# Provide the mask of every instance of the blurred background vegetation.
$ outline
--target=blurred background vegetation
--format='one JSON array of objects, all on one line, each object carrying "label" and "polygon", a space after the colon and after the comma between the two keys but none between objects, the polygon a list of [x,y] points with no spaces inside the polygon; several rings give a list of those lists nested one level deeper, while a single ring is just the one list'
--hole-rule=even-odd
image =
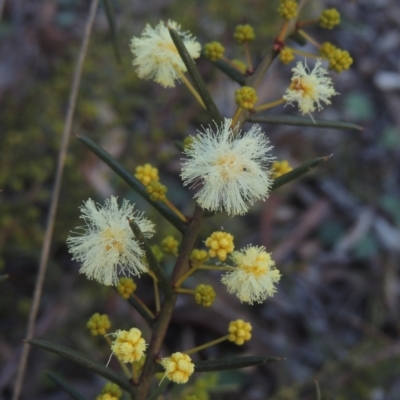
[{"label": "blurred background vegetation", "polygon": [[[347,120],[364,126],[363,132],[270,125],[263,126],[278,159],[288,159],[294,167],[317,157],[334,154],[329,161],[304,178],[277,191],[264,203],[257,203],[246,217],[214,216],[204,228],[201,239],[221,227],[234,234],[237,249],[249,243],[263,245],[272,252],[283,277],[276,296],[261,305],[247,307],[225,293],[217,275],[206,275],[206,280],[215,286],[219,297],[211,309],[199,309],[188,295],[180,300],[165,345],[165,353],[192,347],[224,334],[229,320],[240,318],[252,322],[255,336],[242,350],[228,344],[203,351],[199,356],[207,358],[233,354],[267,354],[286,358],[280,363],[203,378],[196,385],[208,387],[210,399],[316,399],[314,379],[319,383],[323,399],[398,400],[400,364],[399,319],[400,187],[400,67],[400,6],[396,0],[322,1],[309,1],[303,17],[314,18],[325,8],[334,6],[342,13],[342,24],[331,32],[312,27],[309,31],[319,41],[330,41],[350,52],[355,61],[350,71],[333,76],[336,90],[341,93],[318,117]],[[10,277],[0,284],[0,399],[9,399],[25,331],[39,259],[70,87],[89,3],[72,0],[4,0],[0,28],[0,272]],[[230,58],[244,59],[243,50],[233,42],[233,29],[239,23],[253,24],[257,37],[251,48],[256,64],[266,47],[270,46],[282,23],[276,13],[278,1],[240,0],[234,2],[181,0],[115,1],[121,64],[116,63],[103,3],[99,9],[84,68],[72,133],[84,134],[103,146],[130,171],[149,161],[160,169],[161,181],[168,186],[170,199],[189,216],[193,209],[192,195],[179,181],[180,156],[173,140],[182,139],[210,121],[183,85],[167,90],[152,82],[139,80],[133,69],[129,45],[132,35],[139,35],[146,23],[154,24],[167,19],[175,20],[197,37],[202,44],[215,39],[223,43]],[[65,242],[70,230],[80,225],[78,207],[89,197],[101,202],[112,194],[134,201],[158,226],[153,245],[169,234],[180,235],[75,138],[71,138],[50,259],[35,336],[73,347],[106,364],[110,351],[101,340],[94,340],[84,326],[94,311],[110,314],[114,329],[146,328],[140,317],[112,290],[85,279],[78,274],[79,266],[70,259]],[[44,375],[44,370],[56,371],[88,397],[95,398],[104,383],[101,379],[53,355],[36,349],[31,352],[22,398],[37,399],[67,399]],[[238,86],[202,58],[197,64],[223,116],[231,117],[235,109],[232,93]],[[259,90],[260,100],[278,99],[288,85],[292,65],[284,66],[276,60]],[[138,294],[152,305],[151,281],[141,278]],[[297,115],[297,109],[287,106],[270,112]],[[204,282],[204,275],[191,278],[193,285]],[[168,270],[174,260],[167,257],[164,264]]]}]

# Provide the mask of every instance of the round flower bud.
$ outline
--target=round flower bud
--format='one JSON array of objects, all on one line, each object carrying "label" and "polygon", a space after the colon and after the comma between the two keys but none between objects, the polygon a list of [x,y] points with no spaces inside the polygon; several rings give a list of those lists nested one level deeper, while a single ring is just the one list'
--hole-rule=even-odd
[{"label": "round flower bud", "polygon": [[100,315],[99,313],[96,313],[92,315],[92,316],[88,321],[86,326],[90,331],[93,336],[102,335],[106,335],[107,331],[111,326],[111,324],[108,315],[104,314]]},{"label": "round flower bud", "polygon": [[166,237],[161,241],[161,246],[164,253],[176,256],[178,255],[178,251],[179,243],[172,235],[170,235]]},{"label": "round flower bud", "polygon": [[250,25],[248,24],[244,24],[246,25],[240,25],[236,26],[234,34],[234,38],[239,45],[240,45],[246,42],[250,42],[254,40],[255,38],[254,28]]},{"label": "round flower bud", "polygon": [[120,278],[117,287],[117,289],[119,293],[124,299],[128,299],[131,295],[136,290],[137,286],[133,280],[132,278]]},{"label": "round flower bud", "polygon": [[194,295],[196,303],[205,307],[208,307],[212,305],[215,300],[216,296],[216,294],[212,286],[208,285],[200,284],[195,289],[195,293]]},{"label": "round flower bud", "polygon": [[328,57],[329,63],[329,69],[331,69],[338,73],[349,69],[353,62],[353,60],[348,51],[342,50],[338,48]]},{"label": "round flower bud", "polygon": [[287,20],[289,20],[296,17],[297,15],[298,3],[294,0],[282,0],[280,1],[280,5],[278,8],[278,14],[283,18]]},{"label": "round flower bud", "polygon": [[151,181],[150,181],[146,188],[147,193],[150,195],[150,199],[154,201],[162,201],[162,202],[166,200],[167,187],[159,182],[154,180],[153,180]]},{"label": "round flower bud", "polygon": [[287,160],[283,160],[285,161],[277,161],[272,164],[273,174],[273,178],[275,179],[293,170],[293,169],[289,164]]},{"label": "round flower bud", "polygon": [[218,231],[213,233],[206,239],[205,244],[209,249],[209,253],[210,257],[218,257],[220,261],[225,261],[228,254],[233,252],[234,248],[234,242],[233,244],[234,237],[230,234],[222,231]]},{"label": "round flower bud", "polygon": [[225,50],[225,49],[221,43],[216,41],[212,41],[214,42],[207,43],[204,47],[204,53],[205,57],[212,61],[216,61],[222,58],[224,54]]},{"label": "round flower bud", "polygon": [[247,110],[251,110],[254,108],[254,104],[258,101],[258,97],[256,92],[254,88],[246,86],[240,88],[235,91],[235,103],[240,107]]},{"label": "round flower bud", "polygon": [[337,48],[336,46],[329,42],[325,42],[320,46],[319,51],[320,55],[325,58],[329,58],[328,59],[332,56],[334,52]]},{"label": "round flower bud", "polygon": [[332,9],[327,9],[322,12],[319,18],[319,23],[320,27],[327,29],[333,29],[336,25],[340,24],[340,13],[334,8],[330,8]]},{"label": "round flower bud", "polygon": [[158,245],[155,245],[151,246],[152,251],[158,263],[160,263],[162,260],[164,256],[163,252],[162,251]]},{"label": "round flower bud", "polygon": [[151,164],[147,163],[145,165],[136,167],[136,171],[135,176],[144,186],[148,186],[151,181],[159,181],[158,171],[159,170],[151,165]]},{"label": "round flower bud", "polygon": [[197,264],[201,264],[208,260],[209,258],[208,252],[206,250],[194,249],[193,249],[191,254],[190,259],[193,263]]},{"label": "round flower bud", "polygon": [[252,328],[251,324],[240,319],[238,319],[238,320],[230,322],[228,330],[229,332],[229,336],[228,340],[235,343],[237,345],[243,345],[246,341],[250,340],[252,336],[251,333]]},{"label": "round flower bud", "polygon": [[281,51],[279,55],[280,61],[284,64],[288,64],[294,60],[295,58],[293,51],[288,47],[285,46]]},{"label": "round flower bud", "polygon": [[107,382],[103,388],[100,395],[95,399],[98,400],[112,400],[116,399],[117,400],[121,398],[122,396],[122,391],[118,385],[114,383],[110,382]]}]

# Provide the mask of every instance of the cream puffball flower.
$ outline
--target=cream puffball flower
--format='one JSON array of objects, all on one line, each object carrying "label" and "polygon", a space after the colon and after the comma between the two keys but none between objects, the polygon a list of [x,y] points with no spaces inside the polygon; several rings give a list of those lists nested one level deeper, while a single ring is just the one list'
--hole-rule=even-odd
[{"label": "cream puffball flower", "polygon": [[255,302],[262,303],[267,297],[271,297],[276,292],[275,283],[279,282],[281,275],[279,271],[275,268],[275,262],[271,259],[271,255],[265,251],[264,247],[250,246],[239,251],[233,252],[231,256],[235,266],[222,277],[221,282],[227,286],[228,292],[236,294],[240,301],[252,304]]},{"label": "cream puffball flower", "polygon": [[287,102],[287,104],[298,103],[299,110],[304,114],[309,114],[317,108],[319,112],[322,108],[321,101],[327,104],[331,104],[329,99],[330,97],[338,94],[333,87],[332,78],[325,76],[329,73],[321,66],[321,61],[318,59],[314,67],[311,71],[306,64],[299,62],[296,65],[292,70],[293,74],[290,85],[283,97]]},{"label": "cream puffball flower", "polygon": [[147,239],[154,234],[154,224],[139,213],[134,211],[134,207],[125,199],[119,209],[117,202],[117,198],[113,196],[106,200],[103,206],[97,204],[91,199],[87,200],[81,208],[81,217],[85,222],[87,226],[78,228],[83,231],[81,235],[68,237],[67,244],[74,260],[81,262],[82,266],[79,272],[86,275],[88,279],[93,279],[106,286],[118,284],[118,267],[125,276],[130,274],[137,275],[146,272],[148,268],[143,260],[145,253],[136,239],[129,225],[128,219],[133,219]]},{"label": "cream puffball flower", "polygon": [[275,159],[268,154],[272,148],[259,125],[253,125],[249,131],[245,133],[237,132],[231,128],[231,119],[225,119],[224,123],[214,130],[210,127],[204,128],[204,132],[199,132],[184,152],[187,158],[183,160],[181,176],[185,185],[202,186],[194,197],[202,208],[214,211],[226,210],[228,214],[235,215],[244,214],[248,209],[247,201],[252,205],[254,201],[267,198],[272,184],[271,171],[266,164]]},{"label": "cream puffball flower", "polygon": [[[133,37],[131,41],[131,51],[135,57],[133,63],[140,78],[145,79],[151,79],[158,83],[164,87],[175,87],[175,80],[180,81],[179,73],[186,72],[186,67],[179,54],[171,37],[166,24],[161,21],[154,29],[148,23],[140,37]],[[168,25],[176,31],[182,39],[190,56],[194,59],[200,57],[201,46],[189,32],[182,32],[180,25],[173,21],[168,21]]]}]

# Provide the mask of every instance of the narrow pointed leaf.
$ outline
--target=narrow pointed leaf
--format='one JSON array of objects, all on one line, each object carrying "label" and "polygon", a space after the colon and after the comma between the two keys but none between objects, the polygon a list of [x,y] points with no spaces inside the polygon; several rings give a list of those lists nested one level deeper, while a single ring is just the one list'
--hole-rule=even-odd
[{"label": "narrow pointed leaf", "polygon": [[172,297],[174,293],[170,284],[163,270],[157,261],[152,250],[143,234],[140,229],[138,225],[133,221],[135,220],[130,220],[129,223],[132,230],[135,236],[139,241],[142,245],[146,253],[146,257],[149,263],[149,267],[151,271],[155,274],[160,285],[163,289],[167,297]]},{"label": "narrow pointed leaf", "polygon": [[0,282],[1,282],[7,279],[9,275],[0,275]]},{"label": "narrow pointed leaf", "polygon": [[83,367],[92,371],[117,384],[122,388],[132,394],[133,388],[128,379],[116,372],[93,360],[87,355],[64,346],[42,340],[34,339],[30,339],[25,341],[31,345],[57,354]]},{"label": "narrow pointed leaf", "polygon": [[272,185],[271,190],[272,191],[290,182],[299,178],[303,175],[309,172],[323,162],[325,162],[332,156],[324,156],[326,157],[321,157],[313,160],[300,166],[285,174],[275,179]]},{"label": "narrow pointed leaf", "polygon": [[59,388],[68,394],[69,394],[72,399],[77,400],[87,400],[86,398],[81,395],[78,391],[71,386],[63,379],[57,375],[51,372],[46,372],[46,374],[53,383]]},{"label": "narrow pointed leaf", "polygon": [[288,115],[262,115],[250,117],[248,121],[260,123],[275,124],[291,125],[298,126],[305,126],[319,128],[332,128],[341,129],[364,130],[361,126],[348,122],[342,121],[332,121],[321,119],[314,119],[314,121],[309,117],[294,116]]},{"label": "narrow pointed leaf", "polygon": [[84,136],[78,136],[79,140],[83,143],[95,154],[102,160],[134,190],[139,194],[155,208],[173,225],[181,232],[185,229],[185,224],[179,219],[177,215],[170,210],[164,203],[152,201],[143,184],[136,178],[132,175],[116,160],[107,152],[90,139]]},{"label": "narrow pointed leaf", "polygon": [[208,59],[208,58],[204,56],[204,52],[202,50],[202,56],[215,66],[217,68],[224,73],[233,80],[242,86],[246,85],[246,80],[245,76],[236,69],[223,60],[212,61]]},{"label": "narrow pointed leaf", "polygon": [[114,52],[118,64],[121,64],[121,57],[119,48],[118,43],[116,27],[115,20],[114,8],[113,7],[112,0],[104,0],[105,9],[111,35]]},{"label": "narrow pointed leaf", "polygon": [[168,27],[171,37],[183,61],[192,80],[194,86],[198,92],[204,103],[204,104],[212,119],[219,125],[223,124],[223,119],[218,110],[203,80],[195,65],[194,61],[188,52],[181,38],[177,32],[170,27]]},{"label": "narrow pointed leaf", "polygon": [[242,357],[234,357],[210,360],[199,361],[195,362],[195,372],[205,372],[226,370],[237,369],[243,368],[251,366],[261,365],[265,363],[269,363],[283,360],[281,358],[270,356],[244,356]]}]

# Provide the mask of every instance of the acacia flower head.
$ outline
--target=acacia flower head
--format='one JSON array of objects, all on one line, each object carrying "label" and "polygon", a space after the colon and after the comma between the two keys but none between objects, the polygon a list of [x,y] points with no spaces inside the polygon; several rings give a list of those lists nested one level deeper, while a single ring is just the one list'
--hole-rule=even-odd
[{"label": "acacia flower head", "polygon": [[135,361],[139,361],[144,354],[147,345],[146,345],[145,341],[141,336],[142,334],[140,330],[136,328],[133,328],[128,331],[123,330],[119,330],[114,333],[115,339],[112,344],[111,347],[112,352],[117,356],[119,360],[125,363],[131,363]]},{"label": "acacia flower head", "polygon": [[179,352],[175,352],[170,357],[161,359],[161,364],[165,369],[165,376],[170,380],[177,383],[186,383],[194,371],[194,365],[189,355]]},{"label": "acacia flower head", "polygon": [[[186,72],[186,67],[181,58],[173,42],[166,24],[161,21],[154,29],[148,23],[143,31],[141,37],[133,37],[131,43],[131,50],[135,57],[133,63],[140,78],[145,79],[151,79],[158,83],[164,87],[175,87],[175,80],[180,81],[179,73]],[[195,59],[200,56],[201,45],[192,36],[189,32],[182,32],[180,25],[173,21],[168,21],[168,25],[176,31],[182,39],[190,56]]]},{"label": "acacia flower head", "polygon": [[283,97],[287,102],[287,104],[298,103],[299,110],[304,114],[313,112],[316,108],[320,111],[322,108],[321,101],[327,104],[331,104],[329,98],[334,95],[338,94],[333,87],[331,78],[326,76],[327,72],[321,65],[321,61],[318,59],[313,69],[311,72],[306,63],[298,62],[292,70],[293,74],[290,85]]},{"label": "acacia flower head", "polygon": [[251,205],[256,200],[267,199],[272,182],[270,170],[266,164],[274,159],[268,154],[272,148],[259,125],[253,125],[249,131],[243,134],[231,128],[231,119],[225,119],[224,123],[214,130],[210,127],[204,128],[204,132],[199,132],[191,146],[186,148],[184,152],[187,158],[183,160],[181,176],[185,185],[202,186],[194,196],[201,207],[213,211],[227,210],[228,214],[237,215],[244,214],[248,209],[248,201]]},{"label": "acacia flower head", "polygon": [[276,291],[275,284],[280,281],[281,276],[280,272],[275,268],[275,262],[271,259],[271,255],[265,251],[263,246],[250,246],[239,251],[232,252],[231,257],[236,266],[226,273],[221,280],[227,287],[228,292],[236,294],[240,301],[252,304],[256,302],[260,303],[268,297],[272,296]]},{"label": "acacia flower head", "polygon": [[134,206],[125,199],[119,209],[116,197],[112,196],[110,199],[106,199],[104,206],[98,205],[91,199],[87,200],[81,208],[81,217],[86,223],[85,227],[77,228],[83,231],[80,236],[70,236],[67,240],[69,252],[73,255],[73,259],[83,263],[80,272],[86,275],[88,279],[93,279],[104,285],[118,285],[118,268],[125,275],[139,275],[149,269],[143,261],[145,253],[140,246],[139,242],[135,237],[129,225],[129,220],[134,220],[146,238],[150,238],[154,232],[154,224],[141,214],[134,210]]},{"label": "acacia flower head", "polygon": [[233,321],[232,320],[229,324],[228,330],[229,334],[228,340],[235,343],[237,345],[243,345],[245,342],[250,340],[252,336],[251,333],[252,329],[252,325],[251,324],[240,319],[237,320]]}]

